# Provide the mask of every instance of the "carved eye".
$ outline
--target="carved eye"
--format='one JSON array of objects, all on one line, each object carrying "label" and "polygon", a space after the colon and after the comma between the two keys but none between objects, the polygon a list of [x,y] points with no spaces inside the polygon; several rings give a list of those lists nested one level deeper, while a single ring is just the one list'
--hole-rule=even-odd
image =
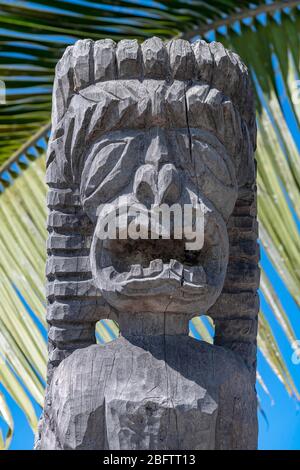
[{"label": "carved eye", "polygon": [[116,196],[121,194],[123,188],[129,183],[132,176],[139,161],[139,155],[141,152],[141,143],[140,134],[132,136],[115,134],[113,140],[113,133],[95,145],[85,163],[84,170],[81,177],[81,196],[86,210],[94,213],[99,204],[107,203]]},{"label": "carved eye", "polygon": [[85,196],[89,196],[101,183],[114,168],[121,157],[126,145],[126,141],[116,141],[111,143],[107,140],[99,145],[94,150],[92,160],[89,157],[86,162],[82,176],[82,184],[85,189]]},{"label": "carved eye", "polygon": [[233,165],[225,150],[218,149],[218,151],[210,144],[204,141],[193,139],[192,146],[192,155],[194,163],[194,169],[197,185],[202,193],[211,200],[216,207],[220,210],[223,215],[227,218],[233,209],[237,195],[237,182]]},{"label": "carved eye", "polygon": [[225,148],[214,135],[201,129],[192,128],[188,131],[173,131],[172,136],[172,141],[174,145],[174,150],[179,160],[176,165],[185,171],[186,177],[191,180],[198,189],[200,193],[209,199],[225,218],[229,216],[233,209],[237,195],[237,184],[234,165]]}]

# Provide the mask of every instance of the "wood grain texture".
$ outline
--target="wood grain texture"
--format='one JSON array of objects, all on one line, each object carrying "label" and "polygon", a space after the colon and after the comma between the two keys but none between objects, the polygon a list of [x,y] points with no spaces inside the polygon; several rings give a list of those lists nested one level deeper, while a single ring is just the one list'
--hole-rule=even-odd
[{"label": "wood grain texture", "polygon": [[[256,130],[253,94],[248,70],[237,55],[225,49],[220,43],[200,41],[191,44],[179,38],[166,44],[158,38],[151,38],[140,44],[134,40],[124,40],[117,44],[109,39],[99,41],[83,40],[68,48],[57,65],[53,95],[52,131],[47,157],[48,208],[47,314],[49,354],[47,387],[44,412],[40,422],[36,443],[36,449],[252,449],[257,446],[256,394],[255,389],[257,317],[258,310],[259,260],[254,154],[256,143]],[[129,205],[142,204],[148,209],[165,204],[191,205],[194,209],[199,203],[205,210],[204,246],[189,254],[182,240],[100,240],[97,234],[104,221],[103,203],[115,208],[123,196]],[[188,320],[201,313],[207,313],[214,319],[216,332],[213,346],[188,338]],[[102,347],[95,344],[95,323],[104,318],[117,319],[122,337]]]}]

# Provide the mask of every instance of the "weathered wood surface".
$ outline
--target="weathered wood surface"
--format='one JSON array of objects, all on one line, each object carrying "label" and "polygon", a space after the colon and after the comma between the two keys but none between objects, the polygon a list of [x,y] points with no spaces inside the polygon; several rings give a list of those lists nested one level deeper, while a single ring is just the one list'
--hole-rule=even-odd
[{"label": "weathered wood surface", "polygon": [[[49,191],[47,286],[49,334],[48,387],[36,445],[38,449],[206,449],[256,448],[257,440],[256,398],[255,387],[258,298],[256,293],[259,282],[254,151],[256,143],[255,113],[249,73],[239,57],[218,43],[197,42],[192,45],[180,39],[165,43],[158,38],[152,38],[139,45],[137,41],[83,40],[68,48],[57,66],[53,94],[52,134],[48,149],[47,176]],[[102,241],[95,236],[102,217],[99,207],[108,202],[116,205],[120,196],[126,196],[131,203],[180,205],[201,203],[206,209],[203,248],[191,256],[177,240],[126,240]],[[215,320],[215,346],[188,338],[188,320],[205,311]],[[119,323],[122,337],[105,346],[95,345],[95,323],[103,318],[115,318]]]}]

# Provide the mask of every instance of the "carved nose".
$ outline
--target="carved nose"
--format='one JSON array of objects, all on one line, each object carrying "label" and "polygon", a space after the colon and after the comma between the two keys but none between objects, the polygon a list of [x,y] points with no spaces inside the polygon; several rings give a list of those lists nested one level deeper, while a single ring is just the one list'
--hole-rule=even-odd
[{"label": "carved nose", "polygon": [[151,164],[147,164],[140,167],[137,171],[135,176],[134,185],[133,189],[135,194],[138,201],[143,204],[148,208],[155,202],[155,196],[157,193],[156,177],[156,173],[154,168]]},{"label": "carved nose", "polygon": [[157,176],[157,173],[153,165],[147,164],[139,168],[136,173],[134,183],[134,192],[138,201],[143,204],[148,208],[153,204],[160,204],[164,203],[171,205],[178,201],[181,193],[181,186],[180,177],[178,172],[173,164],[166,164],[162,167]]},{"label": "carved nose", "polygon": [[165,164],[161,169],[158,176],[158,204],[167,203],[165,204],[171,205],[177,202],[180,196],[181,192],[181,185],[180,176],[177,170],[173,164]]}]

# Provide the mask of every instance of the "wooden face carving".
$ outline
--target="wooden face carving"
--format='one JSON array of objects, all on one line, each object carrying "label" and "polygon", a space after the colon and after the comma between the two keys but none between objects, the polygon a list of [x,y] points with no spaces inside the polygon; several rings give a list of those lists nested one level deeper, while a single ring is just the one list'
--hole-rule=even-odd
[{"label": "wooden face carving", "polygon": [[[77,125],[78,118],[72,110],[80,109],[82,114],[89,117],[85,148],[81,156],[79,168],[74,164],[80,179],[80,192],[83,208],[96,226],[90,256],[94,282],[108,302],[118,310],[161,311],[194,313],[208,309],[221,291],[226,271],[228,252],[228,243],[226,222],[234,206],[237,195],[237,184],[235,172],[235,156],[238,152],[241,135],[240,117],[229,100],[219,91],[199,82],[190,84],[180,81],[169,82],[154,80],[135,81],[129,80],[93,85],[83,90],[72,100],[68,118]],[[102,240],[98,237],[96,228],[104,224],[102,207],[109,203],[113,207],[118,207],[121,196],[126,198],[129,207],[142,203],[150,212],[152,206],[179,204],[184,212],[185,205],[195,206],[201,204],[204,209],[204,245],[199,250],[186,250],[184,235],[180,240],[174,238],[170,232],[170,239],[132,239],[128,236],[124,239]],[[106,131],[105,126],[114,120],[114,125]]]},{"label": "wooden face carving", "polygon": [[[254,162],[255,134],[255,116],[249,74],[237,55],[224,49],[222,44],[199,41],[192,44],[179,38],[166,43],[158,38],[152,38],[140,44],[136,41],[82,40],[67,49],[56,68],[53,99],[52,130],[47,159],[48,205],[47,307],[49,359],[46,403],[37,448],[142,448],[146,449],[203,448],[255,448],[257,435],[255,384],[258,299],[256,293],[259,279],[258,260]],[[215,347],[188,337],[189,318],[207,312],[215,322]],[[163,217],[149,230],[149,214],[162,207],[181,209],[183,234],[178,236],[174,211],[168,236],[159,237],[160,228],[167,228]],[[95,344],[95,326],[98,320],[112,318],[119,322],[121,338],[102,346]],[[200,205],[203,215],[201,227],[184,218],[186,210],[196,213]],[[112,218],[119,236],[102,238],[100,233]],[[204,234],[199,246],[186,245],[192,232],[197,234]],[[142,212],[129,211],[142,206]],[[126,215],[120,213],[126,204]],[[188,428],[191,432],[177,432]]]},{"label": "wooden face carving", "polygon": [[[235,104],[211,79],[210,84],[200,78],[183,79],[159,72],[164,78],[146,77],[144,71],[138,80],[125,66],[126,59],[123,64],[126,74],[133,77],[96,81],[87,79],[71,97],[52,143],[54,154],[60,153],[60,169],[66,179],[79,189],[81,207],[92,222],[94,229],[90,252],[90,260],[93,282],[108,303],[119,311],[160,311],[193,315],[206,311],[215,301],[221,292],[226,274],[229,246],[226,224],[234,208],[238,192],[238,174],[241,161],[245,153],[251,154],[248,131],[244,120]],[[134,239],[130,237],[104,240],[97,236],[107,214],[102,208],[109,203],[111,210],[120,206],[120,198],[126,198],[127,205],[132,206],[142,204],[147,212],[164,204],[170,207],[174,204],[179,205],[183,212],[186,205],[196,209],[200,204],[204,214],[204,242],[200,249],[187,250],[184,236],[178,240],[171,231],[169,239]],[[130,69],[136,67],[140,59],[129,58]],[[186,51],[177,51],[178,57],[187,59]],[[117,58],[119,70],[123,61]],[[133,215],[126,223],[135,222]],[[113,46],[106,44],[106,53]],[[47,165],[52,164],[50,154]],[[119,233],[125,227],[118,226]],[[130,47],[125,54],[130,55]],[[177,76],[181,73],[177,66]],[[245,141],[249,147],[245,151]]]}]

